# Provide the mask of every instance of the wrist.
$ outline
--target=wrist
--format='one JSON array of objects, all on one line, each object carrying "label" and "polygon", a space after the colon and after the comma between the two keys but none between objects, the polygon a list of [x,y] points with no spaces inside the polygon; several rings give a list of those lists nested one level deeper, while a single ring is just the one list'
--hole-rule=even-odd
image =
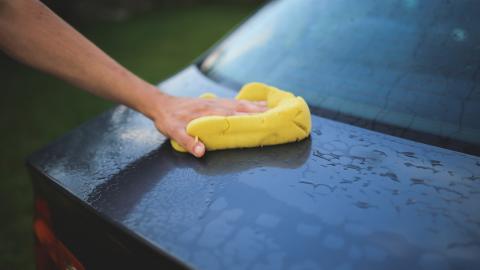
[{"label": "wrist", "polygon": [[174,97],[162,92],[157,88],[151,85],[147,91],[149,92],[143,97],[144,101],[142,102],[143,106],[137,110],[150,119],[155,122],[159,121],[164,117],[165,111],[169,105],[173,101],[171,101]]}]

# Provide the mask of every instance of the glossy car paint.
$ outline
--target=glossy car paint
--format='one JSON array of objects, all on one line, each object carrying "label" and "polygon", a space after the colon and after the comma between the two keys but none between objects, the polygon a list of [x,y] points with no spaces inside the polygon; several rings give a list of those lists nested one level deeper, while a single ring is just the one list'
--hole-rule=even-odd
[{"label": "glossy car paint", "polygon": [[[480,269],[480,158],[407,140],[313,116],[313,131],[309,139],[297,143],[261,148],[210,152],[202,159],[175,152],[147,118],[123,106],[118,106],[78,128],[31,156],[29,160],[32,171],[48,179],[68,196],[111,227],[154,249],[161,257],[163,252],[194,269]],[[236,93],[217,84],[202,75],[194,65],[159,85],[163,90],[178,95],[196,96],[206,91],[230,97]],[[97,255],[84,253],[84,258]]]}]

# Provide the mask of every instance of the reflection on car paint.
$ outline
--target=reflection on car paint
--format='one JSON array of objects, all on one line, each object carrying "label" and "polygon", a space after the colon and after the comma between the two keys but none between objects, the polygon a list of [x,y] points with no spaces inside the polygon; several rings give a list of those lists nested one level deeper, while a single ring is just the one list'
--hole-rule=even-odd
[{"label": "reflection on car paint", "polygon": [[[480,265],[480,210],[480,158],[402,139],[313,116],[312,137],[302,142],[262,148],[210,152],[202,159],[175,152],[149,121],[139,114],[123,107],[117,107],[72,132],[33,157],[31,163],[97,211],[195,268],[206,269],[352,269],[404,269],[410,267],[418,269],[456,269]],[[195,96],[207,89],[220,94],[233,95],[202,76],[194,66],[163,83],[161,88],[173,93],[183,91]]]}]

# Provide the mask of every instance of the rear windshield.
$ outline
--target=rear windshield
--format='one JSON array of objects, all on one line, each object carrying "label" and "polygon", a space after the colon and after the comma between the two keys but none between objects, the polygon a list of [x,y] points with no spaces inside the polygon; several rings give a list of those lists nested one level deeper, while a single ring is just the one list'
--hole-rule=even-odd
[{"label": "rear windshield", "polygon": [[268,4],[217,47],[201,64],[201,69],[209,76],[220,81],[238,84],[254,81],[267,83],[293,92],[305,98],[314,112],[327,117],[343,120],[357,125],[470,153],[479,154],[480,143],[480,1],[450,0],[427,1],[411,0],[360,1],[354,0],[279,0]]}]

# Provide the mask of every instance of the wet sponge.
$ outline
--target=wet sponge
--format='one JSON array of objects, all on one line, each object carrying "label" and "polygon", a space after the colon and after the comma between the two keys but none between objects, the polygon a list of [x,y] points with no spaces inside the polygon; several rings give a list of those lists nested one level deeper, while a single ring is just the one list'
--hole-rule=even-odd
[{"label": "wet sponge", "polygon": [[[309,108],[303,98],[294,96],[293,94],[261,83],[249,83],[242,88],[235,99],[254,101],[266,101],[269,109],[265,112],[257,114],[233,116],[208,116],[195,119],[188,124],[186,129],[188,134],[192,136],[197,137],[205,144],[207,150],[255,147],[287,143],[301,140],[309,136],[311,129],[311,118]],[[176,151],[186,152],[185,149],[172,139],[171,144]],[[215,98],[210,94],[202,96],[205,98]]]}]

